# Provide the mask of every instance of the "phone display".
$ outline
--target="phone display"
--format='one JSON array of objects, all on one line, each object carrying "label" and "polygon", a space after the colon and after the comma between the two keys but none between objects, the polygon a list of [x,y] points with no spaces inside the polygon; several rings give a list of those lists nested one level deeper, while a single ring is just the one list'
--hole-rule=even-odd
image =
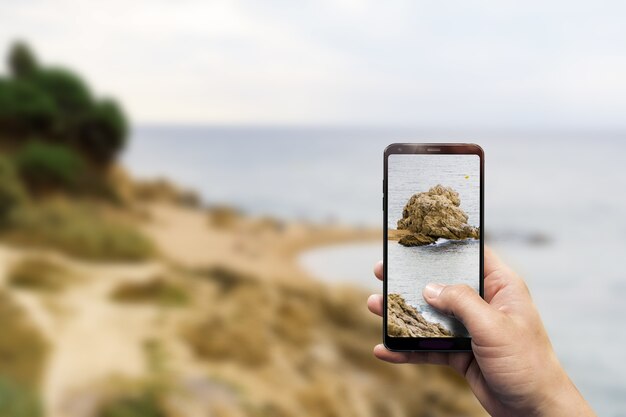
[{"label": "phone display", "polygon": [[483,220],[483,151],[478,145],[452,144],[395,144],[385,150],[385,179],[384,183],[385,241],[384,257],[385,277],[385,304],[384,337],[386,346],[395,350],[465,350],[470,348],[470,336],[461,322],[434,309],[423,299],[422,290],[428,283],[451,284],[467,284],[482,295]]}]

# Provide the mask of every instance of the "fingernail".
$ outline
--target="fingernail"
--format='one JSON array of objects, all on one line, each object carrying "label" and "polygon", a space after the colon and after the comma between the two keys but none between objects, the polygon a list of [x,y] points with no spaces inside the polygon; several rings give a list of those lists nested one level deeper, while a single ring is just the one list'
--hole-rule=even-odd
[{"label": "fingernail", "polygon": [[439,296],[444,287],[443,285],[434,283],[430,283],[424,287],[423,293],[425,297],[430,298],[435,298]]}]

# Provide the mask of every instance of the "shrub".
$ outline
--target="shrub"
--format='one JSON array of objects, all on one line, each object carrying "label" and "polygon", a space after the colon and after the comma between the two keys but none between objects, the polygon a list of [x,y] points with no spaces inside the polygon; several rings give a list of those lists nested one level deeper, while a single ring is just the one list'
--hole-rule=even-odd
[{"label": "shrub", "polygon": [[113,400],[103,406],[97,414],[98,417],[167,417],[167,414],[163,411],[162,407],[157,398],[149,393],[142,393],[135,396],[124,396]]},{"label": "shrub", "polygon": [[62,290],[69,284],[76,281],[76,276],[70,271],[61,265],[49,259],[42,257],[29,257],[21,260],[10,269],[7,279],[9,285],[20,288],[44,291],[54,292]]},{"label": "shrub", "polygon": [[12,47],[8,59],[8,63],[11,74],[17,78],[32,75],[38,67],[37,59],[36,58],[28,46],[28,45],[23,42],[16,42]]},{"label": "shrub", "polygon": [[48,68],[35,71],[26,79],[35,87],[50,97],[64,115],[70,117],[87,109],[92,106],[92,98],[91,93],[85,83],[80,77],[68,70],[61,68]]},{"label": "shrub", "polygon": [[145,282],[130,282],[119,285],[111,294],[111,298],[118,302],[135,303],[144,303],[149,302],[169,306],[177,306],[187,304],[189,296],[181,287],[172,283],[161,277],[155,277]]},{"label": "shrub", "polygon": [[16,136],[24,136],[32,134],[42,134],[50,131],[52,128],[58,115],[56,106],[49,96],[39,90],[34,86],[25,81],[19,80],[4,80],[0,79],[0,128],[5,135]]},{"label": "shrub", "polygon": [[86,170],[85,165],[82,159],[76,152],[71,149],[61,145],[57,145],[36,141],[31,141],[22,149],[15,156],[17,169],[22,178],[34,189],[40,191],[46,191],[59,188],[67,190],[76,190],[80,182],[84,180]]},{"label": "shrub", "polygon": [[86,204],[71,203],[63,200],[52,200],[28,207],[13,213],[10,219],[10,225],[5,234],[6,239],[15,243],[36,246],[49,247],[75,256],[93,260],[136,261],[145,259],[154,253],[151,243],[133,227],[115,219],[106,217],[93,206]]},{"label": "shrub", "polygon": [[0,79],[0,135],[10,138],[21,138],[36,135],[72,148],[96,164],[106,166],[110,164],[125,146],[128,133],[128,122],[120,106],[111,99],[96,100],[85,82],[78,75],[64,68],[53,68],[39,66],[34,55],[24,43],[17,43],[12,47],[8,60],[11,77],[7,79]]},{"label": "shrub", "polygon": [[94,162],[107,164],[113,160],[124,148],[128,130],[127,122],[118,104],[111,100],[103,100],[96,103],[86,114],[80,123],[78,135],[78,144],[82,152],[89,156]]},{"label": "shrub", "polygon": [[8,158],[0,155],[0,226],[4,225],[7,218],[11,212],[25,203],[27,199],[27,195],[21,182]]}]

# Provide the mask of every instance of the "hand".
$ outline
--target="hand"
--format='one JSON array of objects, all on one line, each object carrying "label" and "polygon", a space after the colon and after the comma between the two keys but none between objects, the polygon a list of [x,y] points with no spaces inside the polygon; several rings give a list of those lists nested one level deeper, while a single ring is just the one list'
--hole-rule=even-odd
[{"label": "hand", "polygon": [[[472,352],[447,353],[437,352],[393,352],[378,344],[374,350],[375,356],[382,360],[394,363],[437,364],[450,366],[466,378],[472,390],[485,409],[493,416],[596,416],[592,410],[572,383],[558,361],[540,317],[524,281],[513,271],[499,260],[489,248],[485,248],[485,259],[484,300],[470,286],[428,284],[423,291],[424,299],[435,308],[460,320],[472,335]],[[368,298],[368,309],[381,317],[383,310],[383,297],[376,293]],[[383,265],[381,261],[373,268],[377,278],[383,280]]]}]

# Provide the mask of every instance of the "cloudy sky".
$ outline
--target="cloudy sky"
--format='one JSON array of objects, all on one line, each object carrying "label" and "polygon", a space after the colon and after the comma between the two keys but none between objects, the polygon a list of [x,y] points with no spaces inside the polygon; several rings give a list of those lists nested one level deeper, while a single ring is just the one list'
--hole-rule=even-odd
[{"label": "cloudy sky", "polygon": [[394,126],[626,128],[626,4],[622,1],[479,1],[259,0],[255,1],[193,0],[119,0],[95,1],[43,0],[0,1],[0,45],[5,52],[12,39],[28,40],[47,63],[64,63],[86,76],[99,92],[119,97],[136,122],[377,125]]}]

